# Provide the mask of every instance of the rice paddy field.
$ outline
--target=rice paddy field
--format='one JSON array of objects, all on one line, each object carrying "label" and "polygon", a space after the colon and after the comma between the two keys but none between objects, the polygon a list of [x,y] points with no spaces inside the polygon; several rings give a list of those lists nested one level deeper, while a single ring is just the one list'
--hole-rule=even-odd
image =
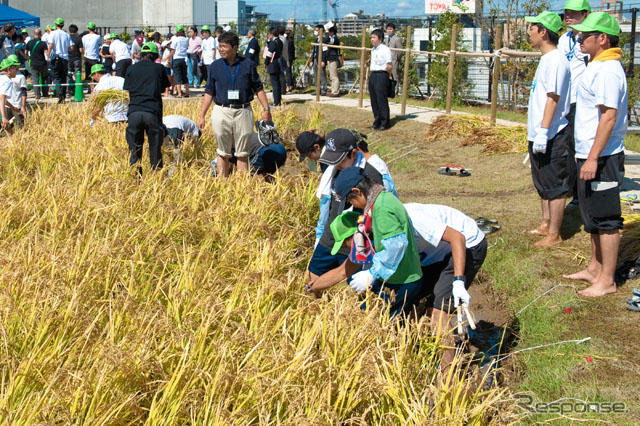
[{"label": "rice paddy field", "polygon": [[[260,178],[241,174],[226,180],[211,178],[209,167],[216,145],[207,127],[201,152],[185,147],[184,160],[169,180],[166,172],[149,171],[146,148],[142,179],[129,169],[124,127],[99,121],[91,128],[88,106],[63,105],[34,110],[22,131],[0,140],[0,254],[0,424],[37,424],[467,424],[504,423],[515,407],[507,388],[483,387],[480,373],[466,372],[460,356],[446,377],[438,373],[440,341],[431,335],[427,318],[402,324],[388,319],[383,307],[375,304],[367,311],[359,310],[360,300],[346,286],[316,301],[304,293],[305,272],[314,242],[313,228],[317,217],[316,177],[296,166],[291,153],[290,164],[271,185]],[[320,112],[309,108],[302,114],[286,109],[277,112],[274,118],[289,147],[300,129],[319,127]],[[165,114],[181,114],[195,120],[199,112],[199,101],[165,103]]]}]

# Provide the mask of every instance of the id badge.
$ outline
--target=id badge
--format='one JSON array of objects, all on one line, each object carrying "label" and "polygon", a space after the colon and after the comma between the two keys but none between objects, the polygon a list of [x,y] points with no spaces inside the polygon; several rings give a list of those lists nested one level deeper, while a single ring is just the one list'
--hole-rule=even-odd
[{"label": "id badge", "polygon": [[228,100],[239,100],[239,90],[228,90]]}]

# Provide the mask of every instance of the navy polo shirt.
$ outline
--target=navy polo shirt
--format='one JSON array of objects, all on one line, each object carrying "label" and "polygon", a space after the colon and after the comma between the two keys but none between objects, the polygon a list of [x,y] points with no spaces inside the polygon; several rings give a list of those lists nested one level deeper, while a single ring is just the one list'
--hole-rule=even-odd
[{"label": "navy polo shirt", "polygon": [[[252,61],[241,56],[237,56],[233,64],[228,66],[224,59],[220,59],[216,60],[209,66],[207,82],[205,89],[205,93],[212,96],[216,104],[244,104],[252,101],[255,93],[263,90],[263,85],[257,72],[256,64]],[[239,90],[239,100],[228,100],[228,90]]]}]

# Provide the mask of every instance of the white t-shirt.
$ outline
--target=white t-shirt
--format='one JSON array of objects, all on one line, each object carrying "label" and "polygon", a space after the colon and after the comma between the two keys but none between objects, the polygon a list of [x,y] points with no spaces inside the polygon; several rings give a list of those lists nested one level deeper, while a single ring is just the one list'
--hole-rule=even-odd
[{"label": "white t-shirt", "polygon": [[370,71],[386,71],[387,64],[392,62],[392,57],[391,50],[385,45],[381,43],[381,44],[371,50],[371,64]]},{"label": "white t-shirt", "polygon": [[215,40],[212,36],[202,40],[202,60],[204,65],[210,65],[214,60],[215,50]]},{"label": "white t-shirt", "polygon": [[553,137],[569,123],[566,117],[570,110],[570,77],[569,64],[565,57],[559,49],[555,49],[541,56],[535,75],[530,92],[528,108],[528,140],[533,141],[542,122],[545,107],[548,97],[548,93],[553,93],[559,96],[558,104],[550,126],[548,132],[549,140]]},{"label": "white t-shirt", "polygon": [[167,115],[169,116],[164,116],[162,120],[164,125],[168,128],[180,129],[184,133],[188,133],[192,135],[190,136],[196,137],[200,135],[200,130],[195,122],[183,116],[177,115]]},{"label": "white t-shirt", "polygon": [[470,249],[481,243],[485,236],[474,220],[458,210],[444,205],[428,204],[408,203],[404,205],[412,223],[416,241],[416,247],[419,252],[422,266],[426,266],[442,260],[452,251],[449,243],[441,240],[447,226],[463,234],[466,240],[465,247]]},{"label": "white t-shirt", "polygon": [[59,28],[51,33],[48,39],[48,44],[53,46],[52,52],[53,52],[52,58],[60,57],[60,58],[68,60],[69,58],[69,46],[75,46],[75,44],[68,33],[60,29]]},{"label": "white t-shirt", "polygon": [[[318,199],[322,199],[325,196],[332,196],[331,183],[338,171],[336,167],[329,165],[321,177],[319,186],[316,195]],[[366,160],[364,156],[358,151],[352,167],[357,167],[364,168],[367,162],[373,167],[382,175],[390,173],[385,163],[376,155],[372,155],[369,160]]]},{"label": "white t-shirt", "polygon": [[131,59],[130,49],[128,45],[119,39],[116,39],[111,42],[109,49],[110,54],[115,56],[113,60],[114,64],[121,60],[127,59]]},{"label": "white t-shirt", "polygon": [[14,85],[10,77],[6,74],[0,74],[0,95],[4,95],[7,97],[6,100],[7,101],[14,97]]},{"label": "white t-shirt", "polygon": [[171,68],[170,67],[169,59],[168,58],[171,52],[171,49],[169,48],[165,48],[163,52],[161,64],[167,68]]},{"label": "white t-shirt", "polygon": [[570,65],[571,87],[571,98],[570,103],[573,104],[577,101],[577,84],[586,68],[589,57],[589,55],[582,52],[579,43],[573,38],[574,34],[572,30],[560,36],[558,44],[558,48],[566,57]]},{"label": "white t-shirt", "polygon": [[[218,41],[217,37],[215,38],[214,39],[215,59],[215,60],[220,59],[222,58],[219,52],[218,45]],[[267,48],[265,45],[265,49]]]},{"label": "white t-shirt", "polygon": [[13,91],[12,95],[8,100],[13,106],[17,108],[21,108],[22,104],[22,90],[27,88],[26,80],[25,76],[21,73],[17,73],[16,77],[12,78],[13,87]]},{"label": "white t-shirt", "polygon": [[99,51],[102,44],[102,38],[100,35],[93,33],[88,33],[82,37],[82,41],[84,49],[84,57],[88,59],[95,60],[99,60]]},{"label": "white t-shirt", "polygon": [[586,159],[593,145],[600,118],[600,112],[599,105],[617,109],[616,121],[610,138],[605,148],[599,156],[607,156],[621,152],[624,148],[623,139],[627,130],[628,92],[625,72],[620,61],[616,60],[591,61],[585,71],[578,86],[578,96],[576,107],[575,129],[574,134],[576,149],[575,158]]},{"label": "white t-shirt", "polygon": [[176,51],[173,57],[175,59],[186,59],[187,57],[188,42],[188,38],[181,36],[173,36],[171,39],[171,49]]},{"label": "white t-shirt", "polygon": [[[127,121],[128,104],[117,101],[113,101],[106,104],[103,111],[105,119],[110,122],[114,122]],[[110,75],[111,74],[105,74],[99,81],[94,90],[96,94],[104,90],[112,89],[123,90],[124,84],[124,78]]]}]

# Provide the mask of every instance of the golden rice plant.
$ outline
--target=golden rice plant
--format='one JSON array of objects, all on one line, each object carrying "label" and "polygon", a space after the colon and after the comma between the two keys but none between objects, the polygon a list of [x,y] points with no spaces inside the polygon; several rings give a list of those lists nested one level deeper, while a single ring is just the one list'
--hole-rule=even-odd
[{"label": "golden rice plant", "polygon": [[[149,169],[146,149],[141,179],[129,170],[124,128],[101,121],[90,127],[88,108],[66,105],[37,109],[28,119],[25,128],[11,137],[0,139],[0,198],[4,202],[0,220],[0,418],[0,424],[34,424],[328,424],[462,424],[499,423],[513,410],[503,389],[483,390],[462,379],[460,358],[447,378],[437,375],[440,341],[429,334],[426,319],[402,327],[373,302],[363,313],[358,298],[345,285],[321,299],[310,299],[303,290],[305,271],[313,246],[313,225],[316,218],[315,180],[279,174],[274,185],[248,175],[234,175],[227,180],[210,178],[207,162],[216,154],[209,126],[205,132],[202,158],[187,153],[171,178]],[[165,114],[178,113],[197,120],[199,102],[166,102]]]},{"label": "golden rice plant", "polygon": [[624,227],[622,234],[620,249],[620,259],[638,259],[640,256],[640,214],[634,214],[631,213],[623,215],[624,221]]},{"label": "golden rice plant", "polygon": [[491,127],[488,118],[475,115],[441,115],[430,125],[427,137],[427,142],[432,142],[444,136],[448,137],[453,136],[462,138],[461,146],[476,145],[483,145],[483,152],[494,154],[501,153],[512,153],[527,152],[527,132],[526,127],[520,126],[502,126],[498,125]]},{"label": "golden rice plant", "polygon": [[129,92],[127,91],[115,89],[106,89],[90,96],[89,96],[88,100],[91,107],[97,109],[104,108],[109,102],[129,103]]}]

